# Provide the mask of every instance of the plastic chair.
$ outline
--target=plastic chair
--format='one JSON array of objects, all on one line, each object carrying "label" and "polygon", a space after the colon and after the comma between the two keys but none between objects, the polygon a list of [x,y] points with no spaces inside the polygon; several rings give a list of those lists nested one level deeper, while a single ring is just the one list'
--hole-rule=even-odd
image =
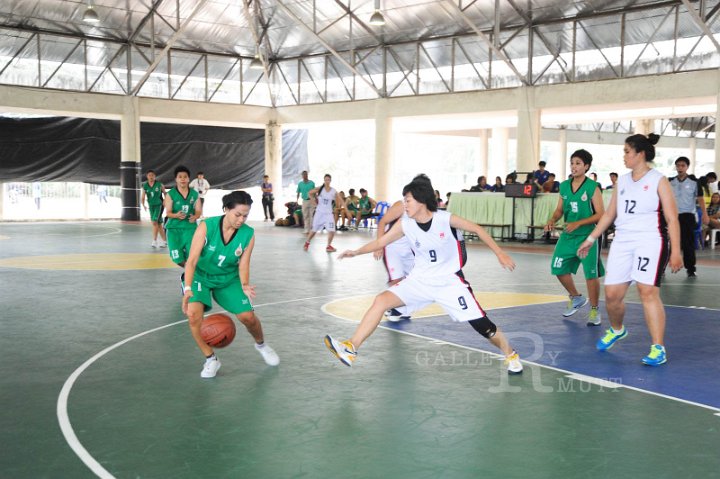
[{"label": "plastic chair", "polygon": [[368,219],[375,222],[375,226],[377,226],[378,222],[382,219],[390,205],[385,201],[378,201],[375,208],[371,214],[370,218],[363,220],[366,227],[371,227],[368,222]]},{"label": "plastic chair", "polygon": [[698,250],[704,249],[705,245],[704,239],[702,219],[702,211],[700,207],[697,207],[697,222],[696,220],[697,225],[695,231],[694,230],[695,248]]},{"label": "plastic chair", "polygon": [[714,250],[718,235],[720,235],[720,229],[713,229],[709,231],[710,248]]}]

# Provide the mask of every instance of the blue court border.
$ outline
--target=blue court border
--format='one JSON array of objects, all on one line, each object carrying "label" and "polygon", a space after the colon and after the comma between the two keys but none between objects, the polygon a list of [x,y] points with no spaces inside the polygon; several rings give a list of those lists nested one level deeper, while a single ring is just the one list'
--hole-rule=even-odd
[{"label": "blue court border", "polygon": [[[601,327],[587,327],[585,319],[589,306],[569,318],[562,318],[565,302],[488,310],[488,317],[509,334],[513,345],[522,358],[529,358],[536,363],[610,381],[648,391],[713,407],[720,408],[720,362],[714,360],[717,350],[716,338],[720,337],[720,312],[710,309],[667,306],[666,343],[668,362],[660,367],[645,366],[640,361],[649,351],[651,342],[644,320],[642,305],[626,303],[625,325],[630,334],[607,352],[597,351],[595,344],[609,326],[609,322],[605,316]],[[488,343],[465,323],[456,323],[446,316],[406,321],[396,323],[384,322],[385,327],[478,349],[488,349]],[[526,337],[542,338],[540,346]],[[601,301],[600,309],[604,314],[605,308]]]}]

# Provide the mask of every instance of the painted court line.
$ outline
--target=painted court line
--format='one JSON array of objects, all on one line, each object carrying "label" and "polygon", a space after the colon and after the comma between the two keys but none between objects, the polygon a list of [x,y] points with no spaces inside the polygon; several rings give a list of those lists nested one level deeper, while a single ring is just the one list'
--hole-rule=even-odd
[{"label": "painted court line", "polygon": [[[720,409],[707,405],[639,388],[623,384],[611,383],[620,387],[646,394],[671,400],[717,412],[715,415],[720,416]],[[592,377],[581,375],[571,371],[526,360],[522,360],[523,364],[528,364],[562,373],[567,376],[574,376],[573,379],[581,380],[590,379]],[[483,353],[500,360],[504,360],[504,356],[498,353],[443,340],[442,343],[477,352]],[[377,327],[390,331],[426,340],[438,344],[438,339],[431,337],[400,330],[382,325],[382,323]],[[324,309],[325,305],[320,309],[327,314],[341,320],[357,324],[357,321],[344,318],[328,312]],[[497,310],[503,308],[493,308]]]},{"label": "painted court line", "polygon": [[[179,324],[186,323],[186,319],[178,321],[145,331],[125,339],[106,348],[93,356],[76,369],[66,380],[58,397],[56,412],[59,424],[67,443],[84,464],[97,476],[104,479],[114,479],[113,475],[109,472],[97,461],[93,457],[82,444],[75,433],[70,421],[67,408],[68,404],[68,398],[74,384],[80,375],[96,361],[111,351],[120,347],[135,339]],[[259,304],[253,307],[269,306],[332,297],[332,295],[319,296]]]}]

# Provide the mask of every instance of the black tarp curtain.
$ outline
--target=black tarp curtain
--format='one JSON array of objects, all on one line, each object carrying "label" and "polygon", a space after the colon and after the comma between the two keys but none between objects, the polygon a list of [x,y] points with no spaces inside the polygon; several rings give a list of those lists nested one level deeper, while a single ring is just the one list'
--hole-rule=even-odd
[{"label": "black tarp curtain", "polygon": [[[120,121],[59,117],[39,118],[0,118],[0,182],[65,181],[113,185],[120,185]],[[155,123],[141,123],[141,170],[154,169],[162,183],[173,186],[174,182],[173,170],[178,164],[190,168],[192,178],[201,170],[213,188],[235,189],[256,186],[261,182],[264,171],[264,130]],[[283,182],[285,186],[300,176],[301,171],[308,168],[307,130],[284,130],[283,135]]]}]

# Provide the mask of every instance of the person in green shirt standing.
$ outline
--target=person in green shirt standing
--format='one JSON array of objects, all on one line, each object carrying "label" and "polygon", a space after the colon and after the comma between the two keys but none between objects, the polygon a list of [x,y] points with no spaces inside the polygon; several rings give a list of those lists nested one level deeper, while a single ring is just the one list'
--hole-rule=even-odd
[{"label": "person in green shirt standing", "polygon": [[[151,169],[146,172],[147,181],[142,184],[142,190],[141,203],[144,209],[149,211],[153,228],[153,240],[151,244],[153,248],[161,247],[162,248],[167,247],[166,235],[161,223],[162,212],[163,208],[163,196],[167,193],[161,182],[156,181],[156,173]],[[160,242],[156,241],[159,234],[161,238]],[[145,202],[147,197],[147,206]]]},{"label": "person in green shirt standing", "polygon": [[314,213],[316,205],[313,197],[309,195],[309,192],[315,188],[315,183],[311,180],[308,179],[308,171],[302,171],[302,181],[298,183],[297,190],[296,201],[299,201],[300,197],[302,197],[302,214],[304,222],[304,233],[307,235],[311,230]]},{"label": "person in green shirt standing", "polygon": [[211,347],[204,342],[200,331],[204,313],[212,308],[213,298],[225,310],[235,315],[246,328],[255,341],[255,348],[269,366],[279,365],[279,357],[271,347],[265,343],[261,324],[254,311],[251,301],[255,296],[254,286],[250,285],[249,278],[250,261],[255,241],[254,230],[246,224],[252,202],[250,195],[243,191],[234,191],[222,197],[224,215],[208,218],[198,226],[194,234],[190,251],[185,268],[184,292],[182,302],[182,310],[188,317],[191,333],[199,348],[206,358],[201,374],[201,378],[213,378],[222,365]]},{"label": "person in green shirt standing", "polygon": [[175,171],[176,186],[168,191],[164,201],[164,205],[168,219],[166,226],[167,232],[167,240],[169,251],[172,261],[183,268],[191,248],[193,235],[197,227],[197,220],[202,214],[202,206],[199,200],[199,196],[196,190],[189,188],[190,172],[185,166],[178,166]]},{"label": "person in green shirt standing", "polygon": [[563,313],[564,318],[571,316],[588,303],[588,299],[583,297],[576,288],[572,277],[582,263],[587,286],[591,309],[587,317],[587,325],[592,326],[601,325],[601,316],[598,309],[600,286],[600,279],[605,273],[601,259],[602,237],[593,245],[587,256],[581,259],[577,254],[578,248],[593,230],[604,212],[603,198],[598,183],[586,176],[592,162],[592,156],[588,151],[581,149],[571,155],[571,178],[562,182],[560,186],[558,205],[545,227],[546,231],[552,231],[557,221],[563,216],[565,228],[556,245],[551,264],[551,274],[555,275],[568,292],[570,297],[567,308]]}]

